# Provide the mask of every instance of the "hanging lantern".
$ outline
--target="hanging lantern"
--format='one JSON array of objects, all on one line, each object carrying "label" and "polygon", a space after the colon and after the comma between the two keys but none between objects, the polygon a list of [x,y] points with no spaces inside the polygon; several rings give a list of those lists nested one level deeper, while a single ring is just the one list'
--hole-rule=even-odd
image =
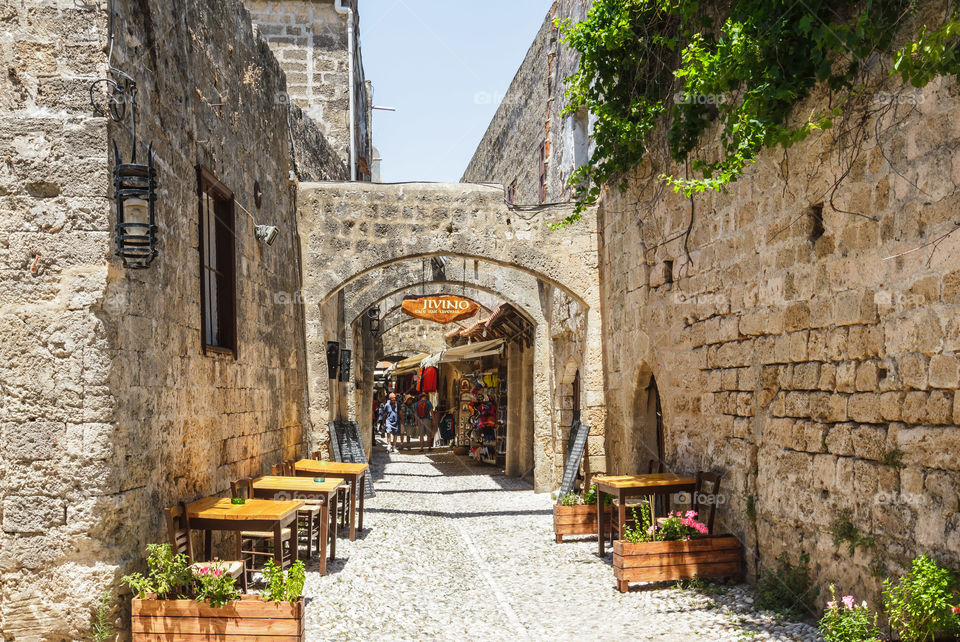
[{"label": "hanging lantern", "polygon": [[379,316],[380,312],[379,307],[375,307],[368,310],[367,314],[369,321],[370,334],[375,337],[379,334],[380,328],[380,320]]},{"label": "hanging lantern", "polygon": [[328,379],[337,379],[340,357],[340,347],[338,342],[330,341],[327,344]]},{"label": "hanging lantern", "polygon": [[158,254],[156,247],[155,198],[156,182],[153,164],[152,145],[148,149],[148,160],[146,165],[134,162],[123,164],[115,143],[114,185],[117,214],[115,254],[121,258],[125,267],[133,269],[146,269]]}]

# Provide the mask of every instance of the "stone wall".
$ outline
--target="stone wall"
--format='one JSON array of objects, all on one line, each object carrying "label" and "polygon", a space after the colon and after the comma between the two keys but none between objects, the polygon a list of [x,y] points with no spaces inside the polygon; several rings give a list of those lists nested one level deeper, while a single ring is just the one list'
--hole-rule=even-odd
[{"label": "stone wall", "polygon": [[[281,99],[302,108],[314,122],[320,124],[324,135],[345,164],[349,165],[350,132],[349,121],[349,66],[347,17],[336,14],[334,0],[245,0],[260,34],[271,46],[287,76],[287,88]],[[358,178],[369,180],[372,151],[368,87],[365,81],[359,43],[359,18],[356,0],[345,3],[355,9],[355,106],[358,166]]]},{"label": "stone wall", "polygon": [[454,326],[443,325],[430,321],[412,318],[405,323],[396,326],[390,330],[380,335],[382,344],[381,354],[387,356],[399,355],[412,356],[419,352],[436,353],[446,348],[445,336]]},{"label": "stone wall", "polygon": [[575,71],[579,58],[575,52],[562,45],[560,32],[554,26],[555,19],[577,22],[585,18],[591,4],[590,0],[568,0],[556,3],[548,13],[461,180],[465,182],[491,182],[516,187],[515,204],[538,204],[540,179],[539,154],[540,146],[545,143],[546,169],[546,202],[564,202],[570,200],[570,188],[566,185],[573,170],[583,164],[592,148],[589,137],[590,125],[587,114],[561,115],[566,103],[563,80]]},{"label": "stone wall", "polygon": [[[723,472],[721,526],[734,532],[769,565],[779,553],[809,552],[818,579],[876,598],[880,582],[872,575],[899,573],[914,555],[928,552],[948,563],[960,564],[960,456],[960,409],[958,351],[960,347],[960,276],[955,259],[960,243],[956,235],[940,238],[955,228],[960,178],[958,102],[956,82],[945,79],[907,97],[895,117],[888,113],[855,157],[839,154],[833,132],[819,133],[786,152],[766,152],[725,195],[708,195],[692,204],[655,184],[646,165],[630,176],[628,192],[607,191],[600,213],[609,466],[617,474],[644,469],[650,452],[638,457],[635,443],[645,387],[653,376],[661,393],[668,468],[685,472],[710,469]],[[876,537],[876,548],[849,553],[847,544],[835,545],[828,530],[844,510],[863,535]],[[832,186],[848,167],[849,173],[829,203]],[[747,497],[755,497],[756,523],[748,516]],[[797,113],[811,113],[822,105],[810,100]],[[683,233],[692,220],[688,243]]]},{"label": "stone wall", "polygon": [[[138,160],[152,141],[159,178],[157,205],[159,256],[148,270],[126,270],[113,255],[112,145],[129,161],[132,146],[129,127],[92,114],[87,87],[106,70],[107,15],[90,3],[28,1],[0,7],[5,72],[0,100],[0,206],[3,342],[0,469],[0,628],[5,639],[73,640],[85,635],[92,608],[106,588],[122,594],[116,579],[143,566],[143,546],[166,539],[162,507],[227,490],[231,479],[266,472],[273,463],[301,453],[306,421],[303,308],[278,295],[300,290],[291,122],[295,138],[309,136],[297,160],[301,175],[326,179],[343,176],[312,124],[287,108],[285,75],[267,45],[256,37],[248,15],[239,0],[194,0],[169,3],[118,0],[113,65],[128,72],[139,84]],[[238,358],[202,354],[196,165],[205,165],[235,193]],[[255,222],[279,226],[281,235],[269,248],[254,239]],[[255,181],[262,187],[263,207],[254,205]]]}]

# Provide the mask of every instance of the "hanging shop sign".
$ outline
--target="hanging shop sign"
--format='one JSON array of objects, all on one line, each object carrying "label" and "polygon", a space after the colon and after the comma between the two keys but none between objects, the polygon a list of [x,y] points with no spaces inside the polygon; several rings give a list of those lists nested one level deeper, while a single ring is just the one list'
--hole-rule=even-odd
[{"label": "hanging shop sign", "polygon": [[451,295],[423,295],[425,296],[406,297],[402,303],[402,308],[408,315],[418,318],[429,320],[443,324],[459,321],[473,317],[479,309],[479,304],[467,298]]}]

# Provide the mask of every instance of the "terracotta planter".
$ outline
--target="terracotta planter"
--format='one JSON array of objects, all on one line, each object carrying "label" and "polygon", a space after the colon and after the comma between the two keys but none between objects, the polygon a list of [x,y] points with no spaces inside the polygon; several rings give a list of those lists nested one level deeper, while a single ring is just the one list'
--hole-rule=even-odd
[{"label": "terracotta planter", "polygon": [[615,540],[614,545],[613,564],[618,590],[627,591],[629,582],[675,581],[695,578],[735,578],[740,576],[742,565],[741,546],[739,540],[731,535],[720,535],[685,541],[631,543],[624,540]]},{"label": "terracotta planter", "polygon": [[132,639],[136,642],[171,640],[197,639],[240,640],[268,639],[272,642],[301,642],[303,638],[303,600],[294,603],[284,602],[265,602],[255,595],[243,595],[240,600],[229,603],[221,608],[214,608],[205,603],[187,600],[132,599]]},{"label": "terracotta planter", "polygon": [[[566,506],[555,504],[553,508],[554,528],[557,543],[561,543],[564,535],[581,535],[598,534],[597,505],[584,505]],[[609,516],[607,523],[611,523]]]}]

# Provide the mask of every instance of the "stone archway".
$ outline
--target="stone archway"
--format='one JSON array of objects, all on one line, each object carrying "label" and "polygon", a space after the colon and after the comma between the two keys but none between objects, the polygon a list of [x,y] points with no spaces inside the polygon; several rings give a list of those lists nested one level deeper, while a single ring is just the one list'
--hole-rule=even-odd
[{"label": "stone archway", "polygon": [[309,386],[314,442],[322,441],[330,415],[344,412],[344,404],[331,402],[329,383],[326,379],[325,346],[328,339],[351,343],[351,319],[384,296],[381,285],[400,277],[403,282],[392,287],[424,282],[432,287],[436,281],[424,278],[420,260],[435,257],[455,257],[450,266],[476,260],[501,272],[500,282],[480,283],[501,295],[512,291],[503,274],[530,284],[522,288],[540,307],[534,367],[542,389],[534,403],[543,420],[537,421],[535,439],[541,446],[536,455],[535,484],[538,490],[549,490],[554,483],[557,428],[551,398],[552,319],[560,317],[557,311],[575,308],[582,321],[576,326],[584,357],[581,374],[584,418],[599,436],[605,429],[596,222],[591,212],[577,224],[565,230],[552,230],[549,223],[568,215],[570,208],[517,209],[504,202],[502,187],[459,184],[416,184],[394,185],[346,183],[301,184],[298,225],[303,259],[303,295],[306,316]]}]

